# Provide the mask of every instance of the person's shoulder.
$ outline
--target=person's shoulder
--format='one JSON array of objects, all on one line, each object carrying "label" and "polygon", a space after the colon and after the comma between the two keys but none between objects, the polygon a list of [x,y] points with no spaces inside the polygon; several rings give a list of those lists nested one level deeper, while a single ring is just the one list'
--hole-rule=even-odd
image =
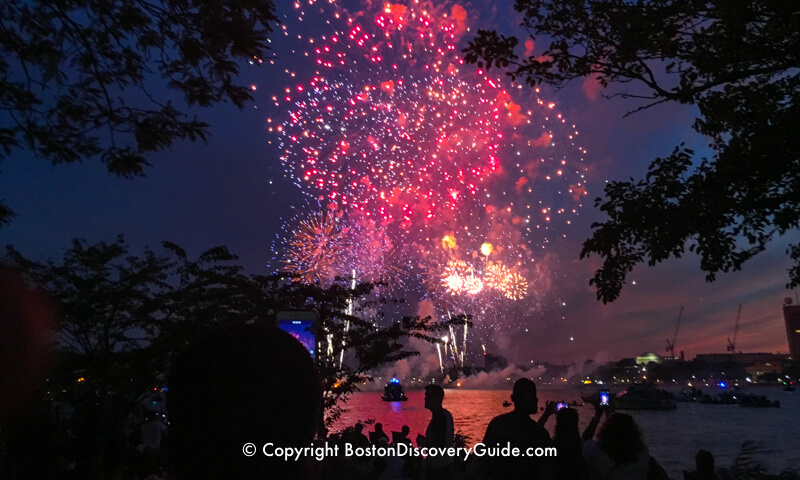
[{"label": "person's shoulder", "polygon": [[444,410],[445,420],[448,426],[448,428],[454,428],[455,422],[454,423],[454,418],[450,411],[446,410]]},{"label": "person's shoulder", "polygon": [[531,419],[531,423],[528,424],[528,427],[532,433],[537,442],[550,442],[551,438],[549,432],[542,425],[535,421]]},{"label": "person's shoulder", "polygon": [[486,432],[491,433],[497,432],[499,430],[505,430],[507,425],[509,424],[508,416],[511,414],[506,413],[494,417],[488,424]]},{"label": "person's shoulder", "polygon": [[432,411],[431,416],[431,421],[443,421],[447,419],[448,418],[452,418],[452,416],[448,410],[444,409],[438,409],[440,410]]},{"label": "person's shoulder", "polygon": [[517,423],[514,419],[514,412],[510,412],[498,415],[492,419],[492,422],[503,423]]}]

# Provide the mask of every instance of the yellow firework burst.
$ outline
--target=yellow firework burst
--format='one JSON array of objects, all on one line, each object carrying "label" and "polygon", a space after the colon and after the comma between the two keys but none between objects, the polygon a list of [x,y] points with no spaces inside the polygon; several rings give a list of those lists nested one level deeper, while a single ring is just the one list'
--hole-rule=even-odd
[{"label": "yellow firework burst", "polygon": [[487,265],[484,274],[484,278],[486,285],[501,292],[508,298],[512,300],[518,300],[522,298],[527,294],[528,284],[527,280],[520,274],[504,265],[502,262],[492,262]]},{"label": "yellow firework burst", "polygon": [[505,282],[501,285],[497,287],[506,297],[512,300],[519,300],[527,295],[528,283],[526,279],[520,274],[512,271],[508,277],[507,275]]},{"label": "yellow firework burst", "polygon": [[466,293],[472,295],[479,293],[483,290],[484,286],[483,280],[476,276],[472,266],[461,260],[450,260],[445,267],[441,278],[441,282],[446,289],[451,293],[456,294]]},{"label": "yellow firework burst", "polygon": [[322,213],[312,215],[300,222],[296,230],[292,233],[286,253],[283,261],[286,265],[285,270],[298,275],[299,280],[308,283],[313,283],[332,278],[340,256],[347,246],[346,232],[333,215]]}]

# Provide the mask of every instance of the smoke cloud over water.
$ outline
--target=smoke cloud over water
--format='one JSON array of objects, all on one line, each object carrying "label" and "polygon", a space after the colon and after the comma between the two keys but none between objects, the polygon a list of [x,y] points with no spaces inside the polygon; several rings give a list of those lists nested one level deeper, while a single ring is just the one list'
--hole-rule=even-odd
[{"label": "smoke cloud over water", "polygon": [[545,372],[545,368],[536,368],[527,370],[523,370],[516,365],[510,365],[504,369],[490,372],[481,372],[458,380],[459,388],[476,389],[494,389],[503,387],[508,385],[510,381],[514,381],[519,378],[528,377],[526,378],[536,379]]}]

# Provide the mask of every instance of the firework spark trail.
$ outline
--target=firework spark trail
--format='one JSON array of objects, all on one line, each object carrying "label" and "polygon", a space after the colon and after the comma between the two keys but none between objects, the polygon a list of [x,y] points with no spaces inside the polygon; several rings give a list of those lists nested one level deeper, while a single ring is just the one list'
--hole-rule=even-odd
[{"label": "firework spark trail", "polygon": [[[316,247],[302,225],[287,228],[289,249],[286,264],[309,280],[329,279],[356,270],[359,280],[385,281],[419,272],[419,282],[441,308],[483,317],[507,318],[509,305],[542,296],[544,285],[536,283],[549,242],[565,235],[586,194],[584,151],[577,143],[578,131],[536,89],[534,93],[465,64],[459,56],[461,38],[469,29],[469,13],[459,5],[414,1],[388,4],[367,2],[363,11],[349,11],[334,1],[305,0],[294,4],[295,21],[320,25],[312,37],[292,34],[288,19],[281,28],[303,45],[297,55],[315,65],[315,74],[273,97],[274,105],[289,111],[284,120],[268,120],[267,130],[275,134],[286,176],[326,210],[336,213],[336,225],[344,231],[337,251]],[[492,244],[494,252],[483,255],[480,244]],[[321,251],[331,252],[329,259],[312,254]]]},{"label": "firework spark trail", "polygon": [[303,281],[309,283],[321,282],[332,278],[335,266],[341,262],[340,253],[347,247],[346,232],[337,221],[334,215],[327,213],[315,213],[300,221],[288,240],[289,248],[286,249],[284,262],[288,271],[297,275]]},{"label": "firework spark trail", "polygon": [[[407,235],[413,225],[419,231],[452,216],[455,210],[474,212],[489,203],[488,181],[500,175],[507,182],[513,168],[520,169],[513,188],[498,194],[503,209],[514,205],[515,193],[533,193],[532,177],[540,176],[555,182],[568,176],[567,158],[541,158],[501,165],[499,150],[517,150],[508,156],[521,156],[523,147],[543,148],[552,142],[554,133],[545,128],[531,135],[521,127],[531,124],[531,112],[524,113],[499,80],[464,65],[454,47],[465,29],[466,11],[458,6],[435,8],[430,4],[416,2],[409,5],[386,4],[380,11],[352,15],[333,9],[340,24],[331,35],[309,40],[309,54],[320,68],[309,84],[287,89],[287,103],[297,96],[289,120],[274,128],[279,134],[286,171],[304,190],[318,200],[333,203],[348,211],[359,210],[380,218],[383,224],[399,222]],[[570,213],[569,209],[548,206],[532,209],[532,204],[522,201],[520,221],[545,229],[553,217]],[[576,168],[574,184],[560,185],[561,194],[582,194],[581,167]],[[552,110],[553,104],[536,100],[543,110]],[[560,114],[553,113],[555,122],[565,123]],[[303,4],[295,4],[303,17]]]},{"label": "firework spark trail", "polygon": [[283,270],[296,275],[298,281],[328,285],[337,278],[347,278],[353,281],[378,283],[384,285],[391,290],[403,286],[403,282],[408,276],[402,267],[402,253],[394,247],[384,228],[376,226],[375,221],[363,215],[346,215],[340,210],[328,209],[322,212],[320,208],[309,206],[310,213],[303,212],[285,224],[286,239],[281,247]]},{"label": "firework spark trail", "polygon": [[508,298],[512,300],[518,300],[522,298],[527,294],[528,284],[526,279],[517,272],[498,261],[494,263],[489,263],[486,267],[484,277],[486,283],[489,287],[500,291]]}]

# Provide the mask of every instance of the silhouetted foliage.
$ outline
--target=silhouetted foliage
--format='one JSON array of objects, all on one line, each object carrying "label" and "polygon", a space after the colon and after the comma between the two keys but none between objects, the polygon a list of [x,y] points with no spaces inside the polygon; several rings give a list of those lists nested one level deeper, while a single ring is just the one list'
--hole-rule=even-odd
[{"label": "silhouetted foliage", "polygon": [[325,289],[297,282],[286,276],[254,276],[244,274],[237,257],[225,247],[213,247],[192,260],[181,246],[165,241],[158,252],[148,249],[134,256],[122,235],[114,241],[92,244],[76,239],[60,260],[41,263],[30,260],[8,245],[5,261],[25,274],[30,280],[55,300],[61,309],[55,339],[57,346],[57,363],[42,390],[50,399],[75,409],[65,428],[69,431],[67,444],[56,447],[68,459],[75,459],[82,478],[110,478],[118,474],[136,445],[135,434],[143,417],[142,398],[156,386],[162,386],[173,355],[194,340],[220,326],[232,323],[273,322],[277,311],[314,308],[321,314],[317,332],[322,346],[318,361],[328,425],[341,416],[343,401],[363,384],[372,380],[369,371],[418,353],[406,347],[404,341],[413,337],[435,342],[440,341],[434,333],[469,320],[467,316],[457,317],[445,323],[431,323],[430,318],[384,318],[396,314],[398,300],[387,300],[374,292],[375,285],[367,282],[348,289],[347,282],[338,282]]},{"label": "silhouetted foliage", "polygon": [[[269,49],[267,36],[276,20],[273,1],[172,0],[95,2],[83,0],[69,2],[33,1],[5,1],[0,4],[0,108],[4,113],[0,122],[0,160],[19,146],[55,163],[70,163],[99,156],[109,172],[122,177],[142,176],[148,163],[146,154],[170,147],[176,139],[205,139],[210,125],[188,114],[186,107],[214,105],[228,100],[241,109],[251,97],[249,87],[236,83],[240,60],[260,61]],[[0,205],[0,225],[9,221],[12,212]]]},{"label": "silhouetted foliage", "polygon": [[74,240],[72,246],[66,250],[60,263],[52,261],[40,263],[26,259],[12,247],[7,247],[7,260],[56,301],[60,308],[60,316],[56,334],[57,362],[43,389],[51,399],[75,410],[66,428],[73,440],[67,450],[75,452],[76,468],[87,478],[110,478],[123,463],[126,452],[131,450],[130,421],[138,428],[136,420],[141,418],[140,397],[154,386],[166,366],[168,351],[159,352],[150,345],[159,333],[158,325],[166,316],[166,299],[174,295],[176,290],[169,277],[177,262],[168,252],[160,255],[147,248],[141,256],[131,255],[124,237],[120,236],[113,242],[100,242],[92,245],[83,240]]},{"label": "silhouetted foliage", "polygon": [[[633,98],[644,102],[628,114],[667,102],[696,105],[700,114],[691,127],[711,140],[713,158],[694,161],[693,152],[680,144],[671,155],[654,160],[644,180],[614,181],[605,187],[605,197],[594,202],[610,219],[593,225],[594,235],[584,243],[580,258],[596,253],[605,261],[589,282],[597,287],[597,297],[605,303],[617,299],[628,273],[640,262],[652,265],[691,252],[698,254],[708,282],[715,280],[717,273],[740,269],[745,262],[763,250],[772,239],[798,229],[800,222],[800,138],[790,130],[800,122],[800,3],[788,1],[705,2],[670,0],[647,0],[633,3],[622,0],[516,0],[514,8],[525,16],[522,24],[539,43],[551,42],[540,54],[525,58],[514,52],[519,39],[481,30],[465,50],[465,61],[481,66],[506,68],[508,76],[535,85],[545,83],[559,88],[576,79],[599,82],[610,97]],[[788,252],[795,265],[789,270],[789,287],[800,286],[800,245],[794,244]]]}]

